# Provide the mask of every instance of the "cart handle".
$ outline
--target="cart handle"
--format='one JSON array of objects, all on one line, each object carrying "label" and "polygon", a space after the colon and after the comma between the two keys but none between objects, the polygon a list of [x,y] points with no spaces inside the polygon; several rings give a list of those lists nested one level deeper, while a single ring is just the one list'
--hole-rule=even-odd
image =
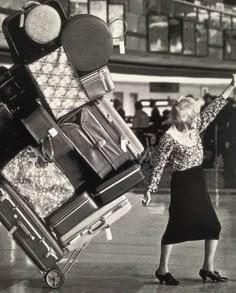
[{"label": "cart handle", "polygon": [[[102,222],[97,226],[95,225],[98,223],[96,223],[89,227],[88,232],[89,234],[93,234],[101,231],[105,228],[106,224],[106,222],[104,218],[103,217],[100,221]],[[92,228],[95,226],[95,227],[93,230]]]}]

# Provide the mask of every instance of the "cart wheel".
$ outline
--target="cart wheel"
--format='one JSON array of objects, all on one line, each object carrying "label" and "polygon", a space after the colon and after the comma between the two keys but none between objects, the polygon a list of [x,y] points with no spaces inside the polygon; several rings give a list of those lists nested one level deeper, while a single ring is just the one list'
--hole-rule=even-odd
[{"label": "cart wheel", "polygon": [[48,271],[45,276],[45,281],[49,287],[54,289],[59,288],[63,285],[64,281],[64,275],[60,270],[54,269],[49,271]]}]

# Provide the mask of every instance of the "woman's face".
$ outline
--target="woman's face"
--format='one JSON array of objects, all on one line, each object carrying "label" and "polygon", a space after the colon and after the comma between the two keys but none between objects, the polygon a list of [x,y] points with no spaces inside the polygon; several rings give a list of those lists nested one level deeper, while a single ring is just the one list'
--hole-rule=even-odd
[{"label": "woman's face", "polygon": [[176,108],[178,113],[178,117],[180,118],[176,119],[181,123],[184,123],[188,128],[192,128],[193,124],[195,120],[196,115],[200,112],[200,107],[198,103],[193,99],[183,99],[177,104]]}]

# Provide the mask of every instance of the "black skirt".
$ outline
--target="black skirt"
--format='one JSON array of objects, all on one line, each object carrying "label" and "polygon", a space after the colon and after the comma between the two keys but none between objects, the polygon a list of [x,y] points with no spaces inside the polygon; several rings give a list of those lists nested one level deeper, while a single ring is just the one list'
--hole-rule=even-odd
[{"label": "black skirt", "polygon": [[162,238],[162,243],[164,245],[196,240],[219,239],[219,237],[221,226],[212,204],[210,198],[206,185],[202,167],[198,166],[187,170],[173,172],[171,182],[171,194],[169,210],[169,219],[166,230]]}]

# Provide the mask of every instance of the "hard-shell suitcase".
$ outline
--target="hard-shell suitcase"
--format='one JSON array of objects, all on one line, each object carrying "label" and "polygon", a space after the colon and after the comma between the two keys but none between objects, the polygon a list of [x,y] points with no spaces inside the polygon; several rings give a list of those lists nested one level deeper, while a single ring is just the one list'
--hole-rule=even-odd
[{"label": "hard-shell suitcase", "polygon": [[[13,61],[17,64],[27,64],[39,59],[53,51],[60,46],[60,33],[61,27],[66,20],[66,16],[64,10],[58,2],[53,0],[42,1],[44,8],[49,7],[49,10],[45,9],[40,12],[33,15],[32,11],[39,6],[35,3],[31,3],[29,7],[27,7],[8,16],[3,22],[3,32],[9,46]],[[52,40],[44,40],[55,30],[56,26],[58,35],[52,36]],[[27,23],[30,29],[30,33],[26,28]],[[54,18],[56,22],[52,22]],[[42,39],[39,38],[41,35]]]},{"label": "hard-shell suitcase", "polygon": [[107,64],[112,54],[113,48],[113,38],[112,33],[108,24],[103,21],[102,19],[90,14],[78,14],[80,15],[75,15],[67,19],[62,28],[61,35],[61,43],[70,59],[72,64],[76,71],[80,76],[84,75],[99,69]]},{"label": "hard-shell suitcase", "polygon": [[142,174],[140,165],[136,164],[120,172],[104,182],[96,188],[92,195],[97,203],[100,205],[98,206],[103,206],[107,204],[130,190],[140,182],[144,180],[144,175]]},{"label": "hard-shell suitcase", "polygon": [[3,224],[16,241],[19,246],[24,250],[27,255],[44,276],[48,270],[56,267],[56,262],[60,260],[64,254],[63,249],[58,244],[56,239],[47,229],[45,225],[32,211],[24,200],[9,183],[2,179],[1,178],[0,189],[0,219]]},{"label": "hard-shell suitcase", "polygon": [[130,159],[128,155],[122,150],[120,146],[111,134],[112,129],[108,131],[107,127],[111,128],[104,117],[99,118],[90,106],[90,104],[87,104],[79,109],[71,113],[59,122],[60,127],[66,136],[88,164],[102,179],[113,170],[117,170],[122,165]]},{"label": "hard-shell suitcase", "polygon": [[61,235],[65,234],[75,227],[79,223],[92,214],[98,210],[98,206],[97,205],[92,198],[87,192],[80,194],[76,194],[71,201],[66,203],[59,209],[45,219],[53,229],[56,234]]},{"label": "hard-shell suitcase", "polygon": [[[100,208],[82,221],[77,223],[72,229],[68,230],[64,228],[66,221],[69,221],[69,219],[63,220],[63,211],[59,211],[59,216],[58,218],[53,215],[52,218],[48,217],[47,221],[52,229],[55,227],[55,231],[57,235],[62,246],[67,248],[68,250],[72,250],[76,247],[80,247],[89,242],[92,238],[105,229],[109,229],[111,225],[130,211],[131,205],[128,199],[123,195],[112,202]],[[64,218],[68,215],[65,211]],[[71,217],[73,217],[75,213],[71,213]],[[80,208],[80,202],[79,205]]]},{"label": "hard-shell suitcase", "polygon": [[87,94],[90,100],[92,100],[102,96],[114,89],[114,84],[108,67],[104,66],[96,71],[82,77],[81,78],[81,83]]}]

